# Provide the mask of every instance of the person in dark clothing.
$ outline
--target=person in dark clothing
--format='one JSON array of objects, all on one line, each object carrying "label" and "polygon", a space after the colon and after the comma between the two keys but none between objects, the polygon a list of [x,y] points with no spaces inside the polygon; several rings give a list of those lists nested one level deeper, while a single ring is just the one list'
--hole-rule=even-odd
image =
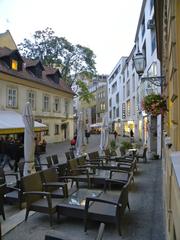
[{"label": "person in dark clothing", "polygon": [[36,137],[34,138],[35,142],[35,160],[36,160],[38,165],[40,165],[40,152],[39,143]]},{"label": "person in dark clothing", "polygon": [[116,141],[117,136],[117,132],[118,131],[114,130],[114,137]]},{"label": "person in dark clothing", "polygon": [[134,134],[132,128],[130,131],[130,138],[131,144],[134,140]]},{"label": "person in dark clothing", "polygon": [[1,149],[2,147],[2,152],[4,155],[2,165],[3,169],[7,163],[12,171],[13,167],[10,161],[11,159],[11,157],[10,157],[12,153],[11,149],[11,145],[12,143],[10,141],[6,140],[1,143],[2,144]]},{"label": "person in dark clothing", "polygon": [[133,130],[131,128],[130,133],[130,137],[133,138],[134,136]]}]

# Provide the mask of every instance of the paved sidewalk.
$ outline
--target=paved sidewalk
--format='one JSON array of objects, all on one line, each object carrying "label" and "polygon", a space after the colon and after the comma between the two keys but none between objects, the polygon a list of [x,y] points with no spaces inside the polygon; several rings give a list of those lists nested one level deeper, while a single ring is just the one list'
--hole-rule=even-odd
[{"label": "paved sidewalk", "polygon": [[[135,181],[131,187],[129,198],[131,210],[129,213],[127,210],[123,220],[122,231],[122,237],[119,236],[114,225],[106,224],[103,240],[107,240],[111,239],[116,240],[122,239],[127,240],[165,240],[165,233],[163,211],[162,186],[162,160],[150,160],[147,164],[141,163],[138,164],[138,172],[135,176]],[[62,234],[73,240],[90,240],[95,239],[99,225],[96,223],[89,223],[88,233],[84,233],[83,226],[83,220],[74,219],[63,217],[61,217],[60,222],[57,222],[56,215],[54,215],[54,223],[52,229],[49,225],[49,219],[47,215],[36,213],[29,217],[27,222],[24,222],[24,211],[18,215],[21,215],[22,223],[21,223],[3,236],[3,240],[44,240],[45,234],[50,233],[54,235]],[[65,160],[64,152],[69,149],[69,142],[63,142],[65,143],[48,145],[47,150],[47,154],[57,153],[62,162]],[[98,150],[99,136],[96,135],[92,137],[88,147],[88,151]]]}]

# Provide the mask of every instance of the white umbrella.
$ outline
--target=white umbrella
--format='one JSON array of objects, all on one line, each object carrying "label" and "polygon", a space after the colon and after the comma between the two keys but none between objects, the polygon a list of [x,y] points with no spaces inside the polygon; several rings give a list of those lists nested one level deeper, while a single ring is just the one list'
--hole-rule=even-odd
[{"label": "white umbrella", "polygon": [[23,112],[23,121],[25,126],[24,135],[24,157],[25,161],[24,170],[24,176],[26,176],[35,172],[34,161],[35,142],[34,139],[34,122],[31,105],[30,104],[28,101],[25,105]]},{"label": "white umbrella", "polygon": [[108,120],[108,113],[104,113],[106,114],[104,115],[101,129],[101,133],[100,144],[100,150],[101,154],[103,154],[103,150],[105,150],[106,149],[108,145],[109,135]]},{"label": "white umbrella", "polygon": [[75,144],[76,148],[76,155],[78,156],[82,154],[82,145],[84,145],[84,132],[83,121],[83,117],[82,112],[80,112],[77,120],[77,133],[76,146]]}]

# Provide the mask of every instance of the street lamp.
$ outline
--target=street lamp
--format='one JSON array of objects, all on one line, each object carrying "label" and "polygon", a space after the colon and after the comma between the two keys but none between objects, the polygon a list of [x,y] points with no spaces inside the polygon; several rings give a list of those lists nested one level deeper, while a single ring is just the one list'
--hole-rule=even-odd
[{"label": "street lamp", "polygon": [[[139,76],[143,76],[142,75],[144,72],[146,66],[145,63],[145,58],[143,54],[143,53],[140,52],[138,48],[138,52],[134,55],[133,60],[135,68],[136,71]],[[164,76],[152,76],[154,77],[144,76],[146,77],[141,77],[141,82],[143,82],[147,81],[156,86],[162,87],[164,82],[165,78]]]},{"label": "street lamp", "polygon": [[139,76],[140,76],[144,73],[145,67],[145,58],[143,54],[143,53],[140,52],[138,48],[138,52],[134,55],[133,60],[135,68],[136,71]]}]

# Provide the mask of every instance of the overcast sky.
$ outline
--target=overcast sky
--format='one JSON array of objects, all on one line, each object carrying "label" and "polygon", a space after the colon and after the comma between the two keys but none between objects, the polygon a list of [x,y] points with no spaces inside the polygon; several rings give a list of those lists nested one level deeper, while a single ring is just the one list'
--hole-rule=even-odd
[{"label": "overcast sky", "polygon": [[16,43],[17,44],[23,41],[24,38],[31,38],[32,34],[37,30],[42,30],[50,26],[58,37],[64,37],[73,44],[80,44],[90,48],[96,54],[96,67],[99,74],[110,74],[121,56],[128,56],[134,44],[134,40],[140,12],[142,0],[50,0],[0,0],[0,32],[3,32],[9,29]]}]

